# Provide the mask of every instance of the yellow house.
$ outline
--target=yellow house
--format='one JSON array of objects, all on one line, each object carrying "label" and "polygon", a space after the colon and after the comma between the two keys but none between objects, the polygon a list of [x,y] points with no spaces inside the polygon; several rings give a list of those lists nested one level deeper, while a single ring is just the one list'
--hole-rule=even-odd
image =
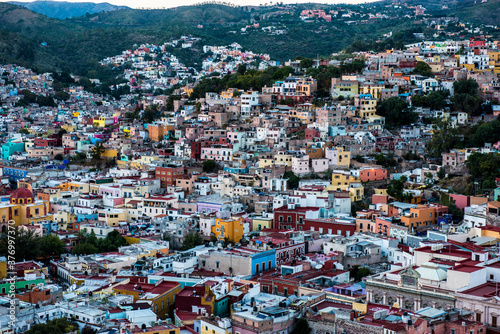
[{"label": "yellow house", "polygon": [[264,167],[272,165],[274,162],[274,158],[260,158],[258,162],[258,167],[260,168],[264,168]]},{"label": "yellow house", "polygon": [[384,84],[365,83],[367,84],[361,84],[359,88],[359,94],[371,94],[375,99],[379,100],[381,97],[382,90],[385,88]]},{"label": "yellow house", "polygon": [[364,188],[359,178],[356,177],[349,174],[341,173],[332,173],[332,186],[327,187],[327,190],[340,191],[349,191],[350,195],[351,201],[358,201],[362,200],[364,193]]},{"label": "yellow house", "polygon": [[175,297],[181,289],[181,285],[177,282],[160,280],[154,284],[151,284],[139,282],[140,278],[135,278],[129,282],[131,283],[115,286],[113,289],[114,293],[124,295],[129,295],[133,296],[135,302],[139,300],[150,301],[151,309],[160,317],[165,317],[172,309],[175,304]]},{"label": "yellow house", "polygon": [[[0,207],[0,216],[4,224],[12,220],[16,226],[31,224],[30,225],[45,221],[53,220],[53,215],[49,213],[50,202],[43,200],[36,200],[30,190],[26,188],[17,188],[10,196],[10,201],[7,203],[2,203]],[[2,229],[6,230],[5,224]]]},{"label": "yellow house", "polygon": [[356,177],[349,174],[343,173],[332,173],[332,184],[333,190],[338,191],[347,191],[351,182],[359,182],[359,181]]},{"label": "yellow house", "polygon": [[[81,193],[85,193],[89,192],[89,184],[87,183],[75,181],[69,181],[71,182],[66,182],[62,183],[56,187],[61,191],[78,191]],[[55,195],[55,197],[61,197],[60,193],[59,195]]]},{"label": "yellow house", "polygon": [[358,116],[364,120],[367,120],[372,117],[376,116],[377,99],[373,98],[359,98],[358,103],[357,116]]},{"label": "yellow house", "polygon": [[212,233],[217,240],[223,240],[227,238],[234,243],[238,243],[243,237],[243,223],[242,218],[234,218],[224,219],[216,218],[214,227],[212,225]]},{"label": "yellow house", "polygon": [[292,165],[292,155],[288,154],[285,154],[279,153],[274,155],[274,164],[279,165],[285,165],[291,167]]},{"label": "yellow house", "polygon": [[487,237],[496,238],[494,239],[500,240],[500,230],[498,227],[489,225],[485,226],[475,227],[475,234],[479,237]]},{"label": "yellow house", "polygon": [[142,156],[140,160],[142,164],[150,164],[154,161],[158,161],[159,160],[159,156]]},{"label": "yellow house", "polygon": [[62,125],[61,128],[62,129],[66,130],[69,133],[71,133],[75,131],[77,127],[75,126],[77,125],[64,124],[66,125]]},{"label": "yellow house", "polygon": [[66,211],[59,210],[58,212],[53,215],[54,219],[58,222],[58,226],[60,230],[67,230],[68,224],[69,223],[75,222],[77,219],[76,215]]},{"label": "yellow house", "polygon": [[254,217],[252,220],[252,231],[259,231],[265,229],[272,229],[273,227],[273,218],[269,217]]},{"label": "yellow house", "polygon": [[330,163],[336,166],[346,166],[346,167],[350,166],[351,160],[351,152],[349,151],[345,151],[343,147],[339,146],[337,147],[330,148],[326,147],[325,150],[325,157],[330,160]]},{"label": "yellow house", "polygon": [[388,188],[374,188],[374,194],[377,195],[383,195],[388,196],[387,189]]},{"label": "yellow house", "polygon": [[100,156],[108,158],[113,158],[117,157],[118,153],[118,151],[114,149],[106,149],[102,155]]},{"label": "yellow house", "polygon": [[113,122],[113,120],[108,117],[109,118],[104,117],[100,117],[98,118],[93,120],[93,125],[94,127],[103,128],[107,126],[105,125],[111,125]]},{"label": "yellow house", "polygon": [[115,227],[119,226],[119,222],[121,222],[125,221],[125,214],[123,210],[98,210],[98,221],[106,222],[108,226],[112,226]]},{"label": "yellow house", "polygon": [[493,67],[494,72],[497,76],[500,72],[500,51],[489,50],[488,52],[489,60],[489,66],[492,67]]},{"label": "yellow house", "polygon": [[69,182],[68,187],[69,189],[67,190],[72,191],[78,191],[81,193],[87,193],[89,190],[89,184],[87,183],[75,181],[71,181],[73,182]]}]

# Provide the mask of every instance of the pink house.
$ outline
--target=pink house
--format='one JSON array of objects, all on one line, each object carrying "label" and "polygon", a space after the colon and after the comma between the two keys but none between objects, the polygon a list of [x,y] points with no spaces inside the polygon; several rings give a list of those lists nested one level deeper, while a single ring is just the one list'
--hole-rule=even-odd
[{"label": "pink house", "polygon": [[215,146],[217,147],[205,147],[201,149],[201,159],[204,160],[229,161],[233,161],[233,149],[229,147],[225,147],[218,145]]},{"label": "pink house", "polygon": [[327,171],[329,167],[329,160],[326,158],[320,158],[316,159],[312,159],[311,163],[312,167],[314,173],[319,173]]},{"label": "pink house", "polygon": [[189,127],[185,129],[185,138],[189,140],[194,140],[198,138],[204,134],[204,128],[200,127]]},{"label": "pink house", "polygon": [[454,203],[459,209],[464,210],[465,207],[470,206],[470,197],[465,195],[455,194],[449,194],[450,198],[452,199]]},{"label": "pink house", "polygon": [[308,155],[304,155],[302,156],[296,156],[292,157],[292,172],[296,175],[303,175],[311,173],[310,172],[309,161],[309,157]]}]

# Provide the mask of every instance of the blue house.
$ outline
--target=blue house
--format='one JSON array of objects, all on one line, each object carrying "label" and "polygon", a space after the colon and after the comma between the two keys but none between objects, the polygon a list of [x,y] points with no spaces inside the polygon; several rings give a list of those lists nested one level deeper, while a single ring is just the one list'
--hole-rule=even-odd
[{"label": "blue house", "polygon": [[28,170],[23,168],[7,166],[3,166],[3,175],[8,176],[10,181],[11,180],[17,181],[24,178],[28,175]]},{"label": "blue house", "polygon": [[251,255],[252,275],[272,269],[274,269],[276,265],[276,249],[265,251],[257,253]]}]

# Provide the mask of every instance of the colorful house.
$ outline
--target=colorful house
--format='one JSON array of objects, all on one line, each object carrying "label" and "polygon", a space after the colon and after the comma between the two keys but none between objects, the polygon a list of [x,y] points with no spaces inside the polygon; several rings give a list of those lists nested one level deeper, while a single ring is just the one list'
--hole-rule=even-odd
[{"label": "colorful house", "polygon": [[235,218],[223,219],[217,218],[215,220],[215,224],[212,228],[212,233],[217,240],[224,240],[226,237],[234,243],[238,243],[243,237],[243,233],[244,231],[243,226],[243,222],[241,218]]}]

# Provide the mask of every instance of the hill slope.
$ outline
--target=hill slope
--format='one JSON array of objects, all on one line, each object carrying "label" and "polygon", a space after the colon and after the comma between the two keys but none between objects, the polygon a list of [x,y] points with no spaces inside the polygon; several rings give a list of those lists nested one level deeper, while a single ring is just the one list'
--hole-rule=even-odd
[{"label": "hill slope", "polygon": [[490,0],[486,3],[483,3],[473,4],[469,7],[463,8],[454,12],[453,14],[458,17],[462,20],[470,22],[477,24],[483,24],[500,26],[500,0]]},{"label": "hill slope", "polygon": [[[307,57],[326,56],[351,46],[350,51],[382,50],[393,48],[401,48],[404,44],[416,41],[414,33],[422,33],[426,28],[425,23],[412,17],[413,9],[405,9],[404,14],[383,2],[357,6],[349,5],[357,11],[364,13],[364,19],[342,18],[328,22],[321,20],[305,22],[299,18],[300,11],[310,5],[300,4],[294,9],[278,7],[232,7],[216,4],[179,7],[165,10],[147,10],[125,9],[102,12],[61,20],[33,12],[24,7],[0,2],[0,63],[12,62],[44,71],[61,69],[84,75],[99,69],[98,61],[106,57],[116,55],[136,44],[147,43],[164,43],[170,39],[190,34],[203,40],[191,49],[173,48],[169,50],[189,66],[200,65],[201,45],[226,45],[236,41],[245,49],[268,54],[274,59],[283,61],[300,56]],[[500,0],[490,0],[487,4],[471,5],[463,9],[458,5],[445,11],[442,15],[458,14],[474,18],[482,15],[496,21]],[[388,19],[368,19],[368,13],[383,13]],[[276,35],[262,28],[278,29],[282,32]],[[426,4],[439,3],[444,0],[426,0]],[[390,38],[383,39],[381,35],[394,32]],[[441,6],[435,6],[441,11]]]},{"label": "hill slope", "polygon": [[42,1],[27,2],[17,2],[13,1],[9,3],[25,7],[34,12],[54,18],[63,19],[74,17],[82,16],[88,13],[91,14],[102,12],[112,11],[122,9],[129,9],[125,6],[117,6],[107,3],[80,2],[76,3],[61,1]]}]

